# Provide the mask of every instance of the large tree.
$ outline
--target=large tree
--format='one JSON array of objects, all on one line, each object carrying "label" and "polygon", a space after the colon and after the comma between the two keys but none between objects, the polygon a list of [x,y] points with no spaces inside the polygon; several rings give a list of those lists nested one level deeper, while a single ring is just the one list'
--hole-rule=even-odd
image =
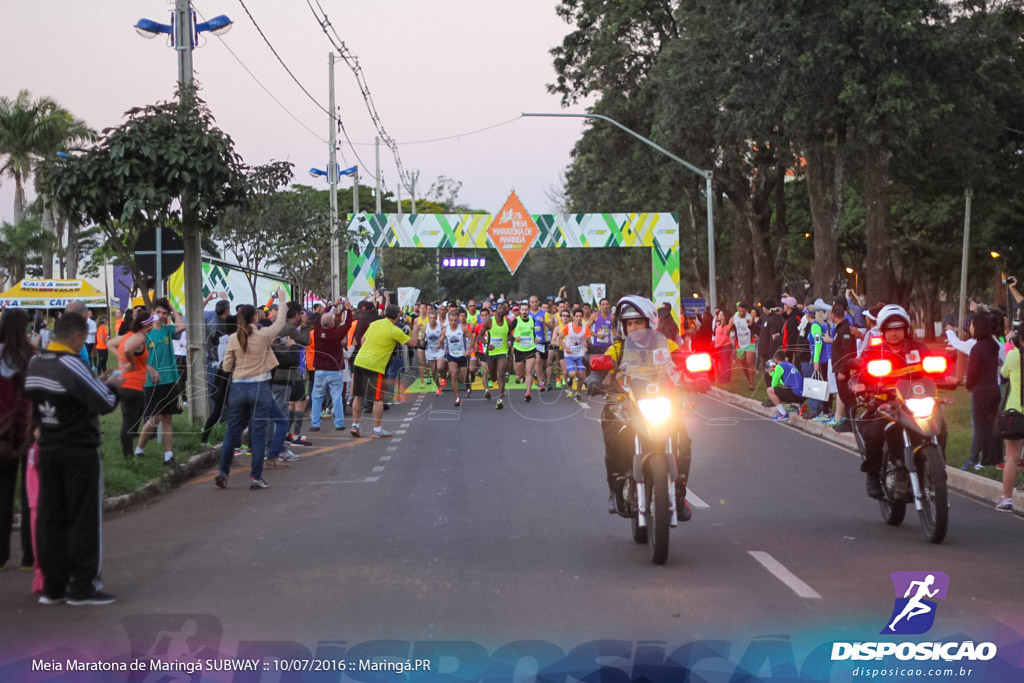
[{"label": "large tree", "polygon": [[[122,263],[131,264],[136,282],[144,281],[133,256],[137,237],[146,228],[190,224],[209,235],[223,211],[246,200],[251,192],[241,157],[234,150],[234,143],[227,134],[216,126],[212,114],[191,86],[180,91],[178,101],[162,102],[129,110],[122,125],[104,130],[101,140],[80,154],[54,161],[47,170],[49,189],[68,215],[80,225],[95,224],[106,233],[106,246],[118,254]],[[183,204],[187,210],[182,217]]]},{"label": "large tree", "polygon": [[[43,97],[34,100],[29,90],[21,90],[15,98],[0,97],[0,154],[5,156],[0,172],[9,176],[15,181],[14,212],[14,226],[19,225],[25,217],[26,200],[24,190],[25,184],[41,164],[54,161],[58,152],[71,150],[79,144],[97,138],[94,131],[51,98]],[[65,247],[71,247],[71,277],[74,277],[77,261],[76,240],[73,229],[64,242],[64,221],[50,199],[45,187],[37,186],[43,203],[42,226],[55,236],[55,240],[46,243],[41,254],[44,277],[52,277],[53,247],[57,248],[62,262],[66,261]]]}]

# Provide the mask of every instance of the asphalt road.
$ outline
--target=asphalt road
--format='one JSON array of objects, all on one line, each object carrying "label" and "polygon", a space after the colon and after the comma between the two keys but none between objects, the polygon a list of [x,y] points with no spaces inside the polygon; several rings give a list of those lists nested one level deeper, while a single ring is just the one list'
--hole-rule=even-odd
[{"label": "asphalt road", "polygon": [[856,454],[708,397],[696,397],[687,419],[695,445],[690,489],[695,496],[694,519],[673,530],[667,565],[650,565],[646,547],[632,543],[628,521],[607,513],[598,406],[583,408],[555,392],[537,394],[528,405],[516,391],[500,413],[477,392],[456,410],[449,396],[420,395],[384,414],[395,438],[353,440],[347,432],[321,431],[293,469],[266,471],[270,489],[250,491],[245,473],[238,471],[225,491],[214,487],[211,473],[147,505],[104,522],[104,580],[118,602],[105,607],[40,606],[29,591],[30,575],[10,570],[0,575],[0,637],[6,648],[29,654],[69,646],[98,654],[119,652],[164,653],[182,628],[211,648],[231,652],[242,641],[291,641],[312,649],[326,641],[360,643],[379,639],[472,641],[491,648],[526,638],[572,645],[601,638],[687,642],[706,638],[824,632],[862,639],[877,636],[894,606],[890,571],[942,571],[950,576],[950,595],[942,606],[942,632],[1008,626],[1022,632],[1023,520],[991,510],[992,505],[953,495],[949,536],[939,547],[925,541],[912,509],[899,529],[883,524],[876,503],[866,497]]}]

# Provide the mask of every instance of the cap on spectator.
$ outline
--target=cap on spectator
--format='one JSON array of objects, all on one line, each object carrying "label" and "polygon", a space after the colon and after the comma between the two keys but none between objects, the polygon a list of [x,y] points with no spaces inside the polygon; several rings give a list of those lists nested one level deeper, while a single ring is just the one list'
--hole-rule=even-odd
[{"label": "cap on spectator", "polygon": [[787,306],[793,308],[797,307],[798,303],[795,297],[786,297],[782,299],[782,303]]},{"label": "cap on spectator", "polygon": [[511,311],[515,312],[520,310],[520,305],[517,304],[512,306]]},{"label": "cap on spectator", "polygon": [[501,297],[500,296],[497,300],[497,303],[504,303],[506,302],[505,298]]},{"label": "cap on spectator", "polygon": [[149,317],[142,322],[142,326],[146,326],[153,325],[159,320],[158,316],[152,313]]},{"label": "cap on spectator", "polygon": [[358,310],[374,310],[374,305],[372,302],[364,300],[359,303],[357,307]]},{"label": "cap on spectator", "polygon": [[880,309],[876,306],[863,312],[864,317],[873,321],[877,320],[877,316]]},{"label": "cap on spectator", "polygon": [[278,310],[280,306],[276,303],[274,303],[269,306],[267,310]]},{"label": "cap on spectator", "polygon": [[830,312],[832,307],[830,304],[827,303],[820,297],[815,300],[814,307],[815,311],[826,312]]},{"label": "cap on spectator", "polygon": [[524,298],[520,303],[521,306],[524,306],[529,305],[529,300]]},{"label": "cap on spectator", "polygon": [[770,310],[776,308],[777,304],[775,300],[771,298],[766,298],[763,302],[763,308]]},{"label": "cap on spectator", "polygon": [[813,315],[814,311],[810,308],[803,308],[803,313],[807,315]]},{"label": "cap on spectator", "polygon": [[554,301],[556,304],[559,303],[563,303],[565,300],[561,297],[555,297]]},{"label": "cap on spectator", "polygon": [[314,311],[320,308],[323,308],[323,304],[319,302],[313,304],[313,309]]}]

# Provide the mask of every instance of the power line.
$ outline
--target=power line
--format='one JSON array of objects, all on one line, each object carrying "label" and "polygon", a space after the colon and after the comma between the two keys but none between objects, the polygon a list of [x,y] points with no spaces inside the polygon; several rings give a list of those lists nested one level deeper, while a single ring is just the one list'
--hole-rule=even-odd
[{"label": "power line", "polygon": [[293,80],[312,102],[324,112],[330,116],[332,113],[316,100],[291,71],[277,52],[264,33],[245,4],[244,0],[239,0],[240,4],[257,30],[264,41],[278,60],[282,66]]},{"label": "power line", "polygon": [[329,41],[355,76],[363,98],[372,121],[382,142],[392,151],[398,171],[399,180],[412,194],[412,188],[405,181],[405,175],[398,150],[397,142],[385,131],[372,99],[370,91],[357,58],[351,53],[330,22],[319,0],[315,0],[320,12],[319,15],[310,0],[306,0],[308,7]]},{"label": "power line", "polygon": [[[520,115],[508,120],[482,128],[448,136],[430,139],[406,142],[402,142],[402,146],[418,145],[457,139],[504,126],[519,120],[522,116]],[[373,145],[376,143],[370,142],[356,142],[351,144],[365,146]]]},{"label": "power line", "polygon": [[[230,47],[223,37],[215,34],[218,39],[224,47],[231,55],[253,79],[275,103],[301,126],[309,132],[320,141],[327,144],[327,141],[302,121],[281,102],[259,79],[245,63]],[[197,13],[202,20],[206,22],[206,17],[196,8]]]}]

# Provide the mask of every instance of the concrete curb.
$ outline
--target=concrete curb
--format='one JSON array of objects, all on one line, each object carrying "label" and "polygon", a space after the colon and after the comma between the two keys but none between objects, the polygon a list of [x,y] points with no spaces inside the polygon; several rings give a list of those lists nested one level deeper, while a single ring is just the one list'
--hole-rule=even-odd
[{"label": "concrete curb", "polygon": [[187,462],[177,465],[162,477],[149,481],[139,489],[130,493],[105,498],[103,507],[105,513],[122,512],[148,501],[178,486],[192,478],[201,471],[217,463],[219,459],[219,445],[209,446],[202,452],[192,455]]},{"label": "concrete curb", "polygon": [[[998,502],[1002,497],[1002,486],[1000,482],[947,466],[947,485],[949,489],[986,502]],[[804,431],[857,452],[857,444],[854,436],[849,433],[839,433],[830,428],[808,420],[790,418],[786,423],[797,429]],[[741,407],[755,413],[770,417],[772,409],[764,408],[759,400],[740,396],[713,386],[708,392],[711,396],[727,403]],[[1013,498],[1015,509],[1018,513],[1024,509],[1024,492],[1014,490]]]}]

